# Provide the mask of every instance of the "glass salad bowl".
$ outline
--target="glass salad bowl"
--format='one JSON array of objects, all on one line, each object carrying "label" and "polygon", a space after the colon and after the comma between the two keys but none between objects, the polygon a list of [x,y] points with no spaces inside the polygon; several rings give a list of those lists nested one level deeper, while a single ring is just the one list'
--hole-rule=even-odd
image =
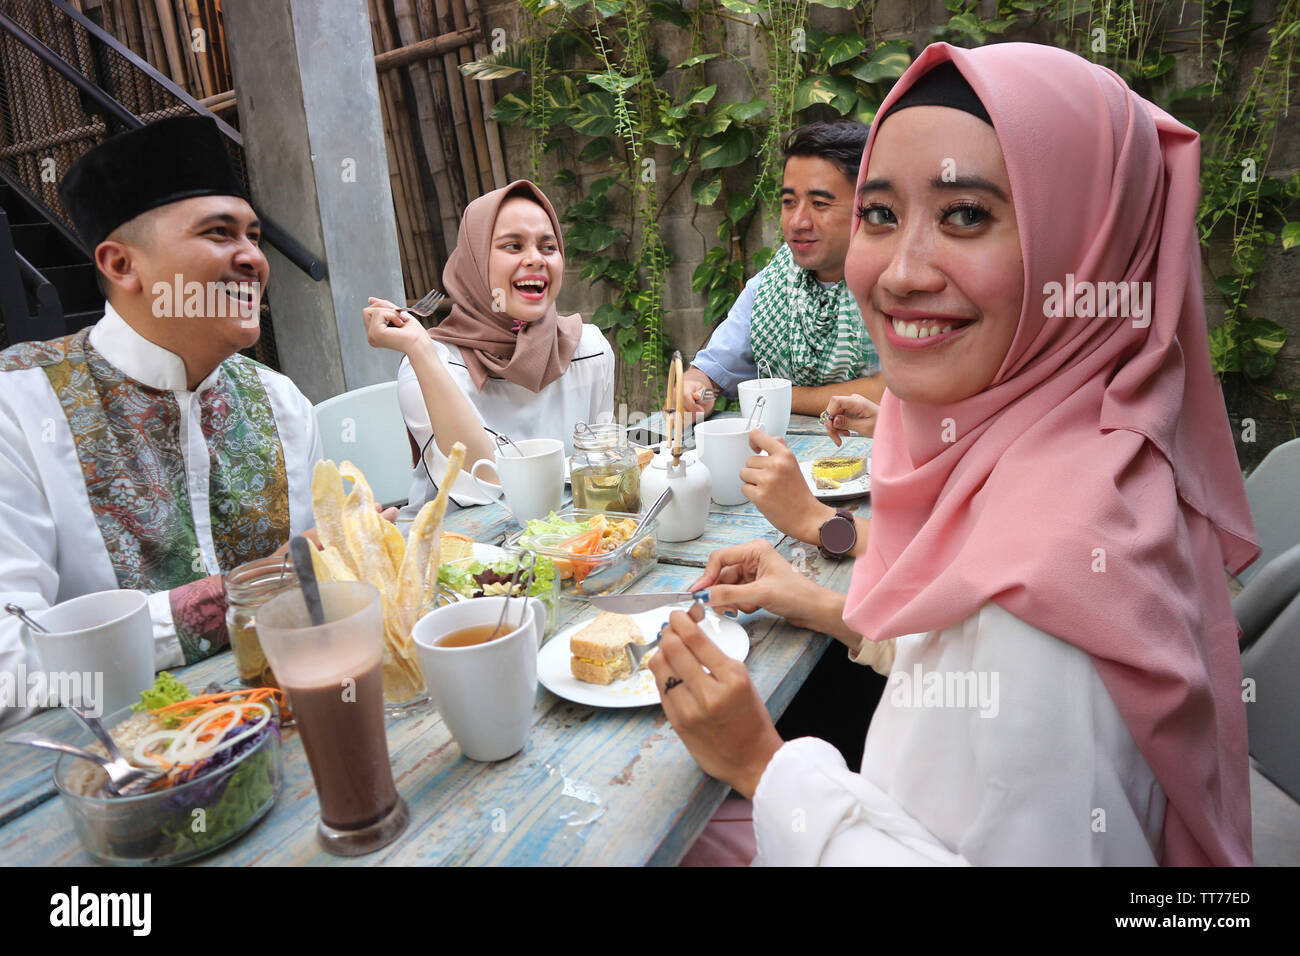
[{"label": "glass salad bowl", "polygon": [[[54,769],[54,782],[84,849],[98,862],[120,866],[171,865],[200,857],[236,840],[254,826],[273,807],[283,783],[282,742],[276,714],[246,748],[234,747],[235,755],[192,780],[131,797],[107,797],[92,795],[103,772],[84,759],[61,755]],[[116,739],[134,715],[128,708],[104,718],[104,723]],[[87,730],[76,745],[91,750],[94,739]],[[128,748],[118,745],[129,758]]]}]

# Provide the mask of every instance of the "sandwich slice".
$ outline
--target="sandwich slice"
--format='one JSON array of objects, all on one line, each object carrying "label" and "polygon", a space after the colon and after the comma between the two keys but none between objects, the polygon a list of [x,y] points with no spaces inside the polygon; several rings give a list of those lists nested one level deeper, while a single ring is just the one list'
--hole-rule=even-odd
[{"label": "sandwich slice", "polygon": [[626,648],[628,643],[645,644],[647,639],[629,616],[604,612],[585,627],[570,637],[571,673],[577,680],[600,685],[606,685],[628,677],[633,673],[632,659]]}]

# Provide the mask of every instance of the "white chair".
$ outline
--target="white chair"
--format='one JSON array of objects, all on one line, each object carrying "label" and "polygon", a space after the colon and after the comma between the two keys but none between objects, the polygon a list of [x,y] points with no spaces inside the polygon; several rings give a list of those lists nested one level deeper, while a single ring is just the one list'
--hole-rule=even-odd
[{"label": "white chair", "polygon": [[323,401],[315,407],[325,457],[340,462],[348,459],[365,474],[377,501],[386,506],[406,503],[409,493],[412,471],[410,444],[398,400],[398,386],[395,380],[352,390]]},{"label": "white chair", "polygon": [[1300,439],[1294,439],[1272,449],[1245,481],[1245,489],[1262,550],[1256,561],[1237,577],[1243,586],[1268,563],[1300,542]]}]

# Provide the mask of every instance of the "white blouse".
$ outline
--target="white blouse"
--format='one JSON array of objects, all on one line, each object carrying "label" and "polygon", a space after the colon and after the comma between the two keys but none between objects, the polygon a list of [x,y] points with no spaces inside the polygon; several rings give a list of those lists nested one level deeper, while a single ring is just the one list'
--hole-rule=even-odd
[{"label": "white blouse", "polygon": [[[502,378],[489,377],[481,391],[473,384],[459,347],[434,340],[438,356],[476,410],[480,423],[493,432],[504,433],[513,439],[554,438],[564,442],[566,456],[572,454],[572,434],[577,422],[612,421],[615,365],[612,347],[597,327],[583,323],[581,338],[565,374],[537,392]],[[433,436],[430,420],[414,370],[404,356],[398,370],[399,400],[406,425],[424,452],[424,462],[414,469],[408,505],[403,510],[403,518],[412,517],[422,504],[436,496],[437,490],[431,475],[440,480],[448,465]],[[485,496],[467,473],[474,462],[468,461],[452,487],[451,500],[462,506],[490,503],[492,499]]]},{"label": "white blouse", "polygon": [[885,691],[871,721],[860,775],[849,772],[839,752],[826,742],[807,737],[784,744],[767,767],[753,799],[758,865],[1156,865],[1160,857],[1166,798],[1085,651],[1044,633],[991,602],[968,620],[940,631],[901,637]]}]

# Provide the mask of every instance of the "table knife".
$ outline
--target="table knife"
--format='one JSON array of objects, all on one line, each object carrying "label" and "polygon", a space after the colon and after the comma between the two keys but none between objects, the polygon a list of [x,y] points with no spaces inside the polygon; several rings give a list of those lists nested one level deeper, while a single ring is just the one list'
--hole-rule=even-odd
[{"label": "table knife", "polygon": [[693,601],[708,604],[709,592],[705,589],[695,592],[671,592],[593,596],[586,598],[591,604],[602,610],[622,614],[634,614],[664,606]]}]

